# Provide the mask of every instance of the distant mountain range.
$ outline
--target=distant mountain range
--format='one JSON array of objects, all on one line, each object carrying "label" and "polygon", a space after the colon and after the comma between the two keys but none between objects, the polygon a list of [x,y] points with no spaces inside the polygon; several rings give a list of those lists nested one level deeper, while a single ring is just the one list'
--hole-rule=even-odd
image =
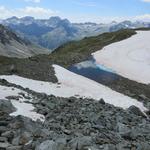
[{"label": "distant mountain range", "polygon": [[131,29],[145,27],[150,27],[150,23],[136,21],[138,22],[125,21],[118,23],[114,21],[110,23],[106,24],[98,24],[89,22],[85,23],[72,23],[68,20],[66,19],[62,19],[59,17],[52,17],[48,19],[36,19],[32,17],[29,16],[21,18],[13,17],[3,20],[0,21],[1,24],[8,26],[22,37],[28,39],[34,43],[46,48],[50,49],[52,50],[69,41],[78,40],[79,40],[85,37],[95,36],[105,32],[109,32],[116,31],[121,29],[125,29],[129,28]]},{"label": "distant mountain range", "polygon": [[0,55],[10,57],[15,57],[22,58],[29,57],[34,55],[41,54],[49,53],[49,50],[38,46],[36,46],[30,42],[21,38],[18,36],[13,32],[2,25],[0,25]]}]

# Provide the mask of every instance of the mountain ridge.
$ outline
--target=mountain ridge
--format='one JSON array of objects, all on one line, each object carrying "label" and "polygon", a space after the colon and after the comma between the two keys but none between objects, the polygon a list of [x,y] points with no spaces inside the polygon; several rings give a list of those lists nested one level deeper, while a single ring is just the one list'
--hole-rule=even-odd
[{"label": "mountain ridge", "polygon": [[73,23],[71,22],[67,19],[61,19],[59,16],[51,17],[48,19],[36,19],[30,16],[26,17],[20,18],[14,17],[3,20],[1,20],[1,23],[8,26],[13,30],[17,32],[20,36],[24,38],[24,37],[37,44],[43,47],[53,50],[57,48],[63,44],[71,41],[75,41],[80,40],[86,37],[95,36],[96,36],[105,32],[110,32],[117,31],[121,29],[130,29],[145,27],[150,27],[150,23],[142,22],[133,22],[129,21],[117,22],[114,21],[106,24],[102,23],[99,24],[90,22],[82,23]]},{"label": "mountain ridge", "polygon": [[30,57],[34,55],[40,54],[44,53],[43,54],[49,53],[49,50],[39,47],[33,44],[29,41],[21,38],[17,35],[13,31],[8,28],[7,28],[2,25],[0,25],[0,54],[4,56],[11,57],[16,57],[21,58]]}]

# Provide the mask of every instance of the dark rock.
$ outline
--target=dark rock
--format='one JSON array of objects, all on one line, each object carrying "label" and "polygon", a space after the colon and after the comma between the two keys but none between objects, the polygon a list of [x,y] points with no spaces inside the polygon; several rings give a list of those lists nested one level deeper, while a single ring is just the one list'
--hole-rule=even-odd
[{"label": "dark rock", "polygon": [[71,133],[71,131],[66,129],[64,129],[63,132],[68,135],[72,134]]},{"label": "dark rock", "polygon": [[6,143],[7,142],[8,142],[6,137],[0,137],[0,142]]},{"label": "dark rock", "polygon": [[138,116],[146,117],[144,113],[142,112],[141,111],[139,108],[133,105],[134,106],[130,106],[128,109],[128,110]]},{"label": "dark rock", "polygon": [[140,98],[144,100],[145,100],[149,99],[143,94],[140,94],[139,97]]},{"label": "dark rock", "polygon": [[4,150],[10,146],[11,145],[7,142],[0,142],[0,150]]},{"label": "dark rock", "polygon": [[123,134],[122,133],[122,137],[126,140],[130,141],[135,140],[135,137],[132,136],[132,132],[130,131],[128,132],[127,132]]},{"label": "dark rock", "polygon": [[74,150],[79,149],[80,150],[88,146],[92,146],[92,138],[88,136],[82,136],[84,137],[79,137],[74,139],[69,142],[71,149]]},{"label": "dark rock", "polygon": [[[0,124],[0,134],[1,134],[7,131],[9,129],[5,126],[1,126],[4,124]],[[6,123],[6,125],[7,125],[7,124]]]},{"label": "dark rock", "polygon": [[135,150],[149,150],[150,146],[150,144],[147,142],[142,142],[144,143],[141,142],[136,145],[137,149]]},{"label": "dark rock", "polygon": [[117,123],[117,132],[118,130],[119,134],[121,134],[121,135],[129,132],[130,131],[129,126],[128,128],[125,124],[119,123]]},{"label": "dark rock", "polygon": [[9,100],[0,100],[0,110],[5,111],[3,112],[11,113],[15,111],[16,111],[16,110],[12,104]]},{"label": "dark rock", "polygon": [[67,143],[67,139],[65,138],[59,138],[54,141],[57,143],[57,149],[60,150],[65,150],[65,147]]},{"label": "dark rock", "polygon": [[5,132],[4,132],[0,135],[3,137],[7,137],[5,138],[12,139],[14,136],[14,132],[12,131],[7,131]]},{"label": "dark rock", "polygon": [[19,146],[19,144],[20,136],[13,138],[12,143],[14,146]]},{"label": "dark rock", "polygon": [[31,133],[27,132],[23,132],[20,137],[19,140],[19,145],[25,145],[29,142],[33,140],[32,135]]},{"label": "dark rock", "polygon": [[122,142],[124,143],[120,143],[116,145],[116,149],[119,150],[131,150],[131,144],[127,142]]},{"label": "dark rock", "polygon": [[22,146],[10,146],[5,150],[22,150]]},{"label": "dark rock", "polygon": [[110,144],[106,144],[102,146],[103,148],[101,149],[106,150],[116,150],[116,149],[115,145]]},{"label": "dark rock", "polygon": [[3,86],[3,84],[6,85],[8,83],[7,80],[3,79],[0,79],[0,82]]},{"label": "dark rock", "polygon": [[57,145],[54,141],[48,140],[43,142],[38,146],[37,146],[35,150],[59,150],[57,149]]},{"label": "dark rock", "polygon": [[22,97],[18,96],[7,96],[6,99],[11,100],[18,100]]},{"label": "dark rock", "polygon": [[96,147],[98,146],[93,147],[95,146],[91,146],[86,148],[88,149],[86,150],[98,150],[101,149]]},{"label": "dark rock", "polygon": [[105,102],[102,98],[101,100],[100,98],[99,103],[104,105],[105,103]]},{"label": "dark rock", "polygon": [[25,97],[25,93],[21,92],[17,94],[19,94],[20,95],[24,97]]}]

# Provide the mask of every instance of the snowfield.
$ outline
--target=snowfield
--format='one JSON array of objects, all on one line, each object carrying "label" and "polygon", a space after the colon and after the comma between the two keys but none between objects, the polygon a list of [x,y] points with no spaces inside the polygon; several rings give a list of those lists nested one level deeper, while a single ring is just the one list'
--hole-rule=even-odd
[{"label": "snowfield", "polygon": [[31,118],[32,120],[36,121],[38,119],[42,121],[42,123],[45,119],[44,116],[35,112],[34,109],[35,109],[33,105],[28,103],[25,103],[25,101],[29,101],[29,100],[24,98],[24,97],[17,93],[23,93],[27,96],[28,94],[25,92],[15,88],[3,86],[0,85],[0,99],[6,99],[7,101],[6,97],[11,96],[18,96],[20,97],[19,100],[11,99],[11,102],[16,109],[17,110],[9,115],[13,116],[17,116],[20,115]]},{"label": "snowfield", "polygon": [[121,107],[125,109],[129,108],[130,106],[134,105],[138,107],[143,111],[147,110],[143,105],[140,101],[139,103],[136,99],[133,99],[129,97],[114,91],[109,88],[94,81],[86,78],[82,76],[76,74],[65,69],[64,68],[57,65],[53,65],[57,77],[59,82],[59,84],[55,84],[48,82],[32,80],[14,75],[10,76],[0,76],[0,78],[7,80],[9,82],[14,83],[21,86],[25,88],[28,88],[34,91],[42,93],[45,93],[49,95],[53,95],[61,97],[69,97],[73,96],[87,98],[92,98],[96,100],[101,100],[99,99],[103,98],[105,102],[111,104],[115,106]]},{"label": "snowfield", "polygon": [[150,31],[137,31],[137,34],[125,40],[111,44],[96,52],[92,54],[95,60],[96,60],[96,64],[102,65],[106,67],[111,69],[118,74],[127,78],[141,83],[148,84],[150,83]]}]

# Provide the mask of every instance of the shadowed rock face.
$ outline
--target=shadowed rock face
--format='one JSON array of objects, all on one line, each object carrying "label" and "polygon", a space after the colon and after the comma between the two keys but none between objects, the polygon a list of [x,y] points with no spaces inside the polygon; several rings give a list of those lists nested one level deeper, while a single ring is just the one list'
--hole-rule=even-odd
[{"label": "shadowed rock face", "polygon": [[20,38],[13,32],[9,29],[5,27],[2,25],[0,25],[0,40],[2,44],[9,44],[11,40],[14,40],[20,43],[28,45],[28,44],[32,44],[28,41],[23,40]]},{"label": "shadowed rock face", "polygon": [[2,25],[0,25],[0,54],[4,56],[13,57],[17,57],[21,58],[28,57],[32,56],[36,54],[48,53],[49,51],[46,49],[38,47],[34,45],[30,42],[26,40],[24,40],[22,39],[13,32],[7,28]]}]

